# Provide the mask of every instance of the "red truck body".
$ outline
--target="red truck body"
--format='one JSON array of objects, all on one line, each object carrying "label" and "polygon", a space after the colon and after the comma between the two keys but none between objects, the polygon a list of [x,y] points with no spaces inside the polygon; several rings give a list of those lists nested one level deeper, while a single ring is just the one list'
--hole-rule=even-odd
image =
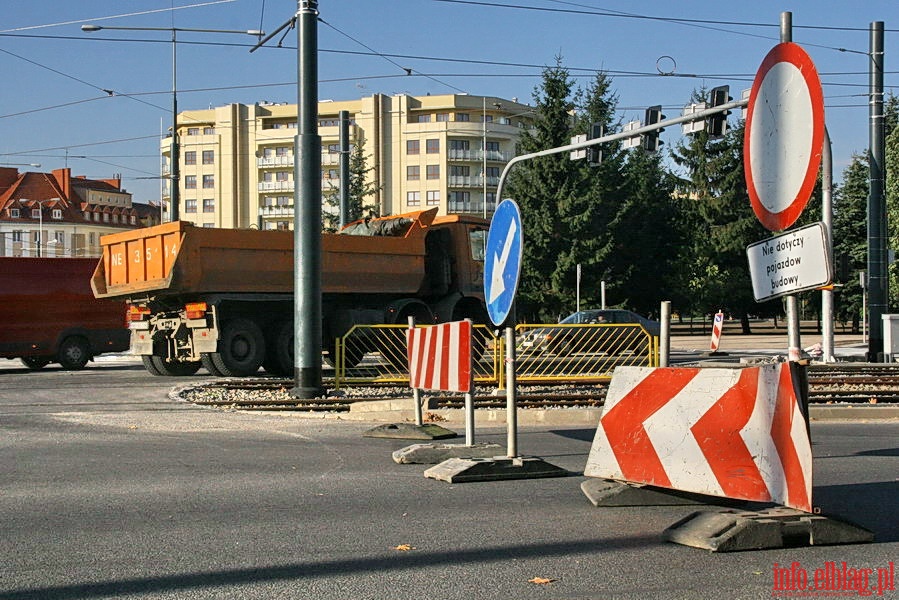
[{"label": "red truck body", "polygon": [[19,358],[30,368],[37,369],[56,361],[67,369],[81,369],[96,355],[107,352],[120,352],[129,350],[130,336],[127,323],[127,306],[121,301],[95,299],[89,282],[97,263],[97,259],[69,258],[5,258],[0,258],[0,356],[8,359]]}]

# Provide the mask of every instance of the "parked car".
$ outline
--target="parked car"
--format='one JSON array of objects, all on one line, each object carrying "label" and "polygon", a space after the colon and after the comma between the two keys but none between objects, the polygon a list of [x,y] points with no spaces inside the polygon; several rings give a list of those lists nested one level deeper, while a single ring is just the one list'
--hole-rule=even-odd
[{"label": "parked car", "polygon": [[533,351],[543,351],[555,354],[567,354],[588,352],[619,353],[638,353],[649,352],[651,345],[651,338],[660,335],[660,323],[624,309],[592,309],[576,312],[562,319],[557,326],[537,328],[525,333],[521,340],[521,347]]}]

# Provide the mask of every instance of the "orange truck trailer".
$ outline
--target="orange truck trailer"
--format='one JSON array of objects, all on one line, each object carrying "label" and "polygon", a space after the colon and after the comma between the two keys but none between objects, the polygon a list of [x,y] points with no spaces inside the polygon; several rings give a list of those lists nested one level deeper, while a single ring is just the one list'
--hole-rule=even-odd
[{"label": "orange truck trailer", "polygon": [[[257,372],[261,366],[276,375],[293,375],[294,272],[293,231],[203,228],[182,221],[102,237],[103,254],[91,281],[95,296],[129,302],[132,353],[141,355],[146,369],[156,375],[186,375],[195,373],[201,365],[217,376],[246,376]],[[334,364],[336,341],[357,325],[406,323],[411,315],[421,324],[469,318],[480,324],[488,320],[483,294],[483,257],[488,221],[476,217],[456,215],[438,217],[435,209],[354,222],[337,233],[322,233],[322,267],[323,347]],[[357,365],[365,351],[378,349],[372,339],[372,347],[347,349],[343,357],[347,366]]]},{"label": "orange truck trailer", "polygon": [[106,352],[122,352],[128,350],[130,337],[127,321],[126,305],[122,301],[96,300],[89,284],[97,263],[96,259],[76,258],[53,258],[3,257],[0,261],[0,356],[9,359],[19,358],[28,368],[36,370],[56,361],[66,370],[79,370],[97,355]]}]

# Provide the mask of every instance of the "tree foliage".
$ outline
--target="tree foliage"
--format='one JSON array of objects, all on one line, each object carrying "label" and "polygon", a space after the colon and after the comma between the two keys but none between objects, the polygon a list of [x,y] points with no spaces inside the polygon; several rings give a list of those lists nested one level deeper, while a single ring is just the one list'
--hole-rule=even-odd
[{"label": "tree foliage", "polygon": [[[378,185],[369,179],[369,174],[375,169],[369,165],[364,151],[365,139],[360,137],[356,141],[350,152],[349,170],[350,174],[349,187],[349,213],[346,218],[347,223],[366,217],[374,218],[380,216],[378,204],[374,197],[380,189]],[[335,189],[323,193],[324,206],[332,208],[322,212],[324,231],[336,231],[339,227],[340,222],[339,211],[340,203],[339,190]]]}]

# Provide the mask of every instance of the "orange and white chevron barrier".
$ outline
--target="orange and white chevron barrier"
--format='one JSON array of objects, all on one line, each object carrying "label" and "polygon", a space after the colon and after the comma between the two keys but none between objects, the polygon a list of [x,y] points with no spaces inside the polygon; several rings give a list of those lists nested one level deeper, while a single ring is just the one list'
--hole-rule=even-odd
[{"label": "orange and white chevron barrier", "polygon": [[671,368],[621,367],[615,370],[585,471],[586,476],[743,500],[777,503],[811,513],[812,477],[812,453],[806,420],[801,408],[790,362],[748,368]]},{"label": "orange and white chevron barrier", "polygon": [[407,333],[407,343],[410,374],[410,387],[420,389],[450,391],[468,393],[472,391],[472,354],[471,350],[472,322],[467,320],[446,323],[422,328],[410,328]]},{"label": "orange and white chevron barrier", "polygon": [[724,316],[720,311],[714,315],[711,340],[710,345],[710,351],[717,352],[720,344],[721,335],[723,330],[723,324]]}]

